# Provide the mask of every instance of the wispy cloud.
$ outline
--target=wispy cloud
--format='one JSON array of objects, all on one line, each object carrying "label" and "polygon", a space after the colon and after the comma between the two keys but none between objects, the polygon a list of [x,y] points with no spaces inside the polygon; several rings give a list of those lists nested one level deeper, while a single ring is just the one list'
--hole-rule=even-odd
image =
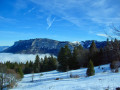
[{"label": "wispy cloud", "polygon": [[15,8],[19,10],[22,9],[26,8],[27,6],[27,2],[26,1],[28,0],[16,0],[15,4],[14,5]]},{"label": "wispy cloud", "polygon": [[9,23],[16,22],[16,20],[14,19],[8,18],[1,16],[0,17],[0,22],[8,22]]},{"label": "wispy cloud", "polygon": [[32,8],[30,9],[26,12],[23,14],[25,15],[32,12],[35,8]]},{"label": "wispy cloud", "polygon": [[78,26],[83,25],[85,21],[89,21],[95,23],[93,22],[100,24],[100,23],[103,24],[107,24],[112,22],[115,23],[119,23],[120,18],[119,13],[118,11],[120,6],[119,7],[118,0],[115,1],[111,0],[107,1],[109,0],[83,0],[85,1],[81,0],[61,0],[63,1],[55,0],[50,0],[52,1],[46,0],[45,1],[39,0],[30,0],[41,7],[39,8],[41,8],[45,11],[46,11],[50,14],[52,14],[65,19],[66,20],[71,22],[72,23],[77,25]]},{"label": "wispy cloud", "polygon": [[52,25],[55,20],[55,16],[53,19],[50,15],[47,19],[47,23],[48,25],[47,29],[49,29]]},{"label": "wispy cloud", "polygon": [[109,36],[105,34],[100,34],[100,33],[95,35],[100,36],[108,38]]}]

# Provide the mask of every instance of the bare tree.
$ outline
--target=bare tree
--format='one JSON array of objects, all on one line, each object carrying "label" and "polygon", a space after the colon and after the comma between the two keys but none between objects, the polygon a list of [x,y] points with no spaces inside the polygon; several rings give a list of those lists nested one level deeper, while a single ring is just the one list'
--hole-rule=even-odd
[{"label": "bare tree", "polygon": [[111,27],[112,29],[114,34],[118,36],[120,36],[120,26],[115,26],[113,23]]},{"label": "bare tree", "polygon": [[12,74],[13,70],[12,71],[12,72],[9,70],[9,73],[6,66],[2,63],[0,63],[0,90],[3,90],[4,88],[11,87],[15,85],[17,81],[17,76],[18,76],[15,72],[13,73]]},{"label": "bare tree", "polygon": [[7,87],[7,85],[5,85],[6,79],[6,73],[5,75],[6,68],[1,62],[0,65],[0,86],[1,90],[4,90],[2,89]]},{"label": "bare tree", "polygon": [[119,26],[115,25],[112,23],[113,24],[109,25],[110,31],[111,32],[107,31],[104,30],[104,32],[106,35],[106,37],[112,39],[110,40],[114,40],[116,38],[120,37],[120,24]]}]

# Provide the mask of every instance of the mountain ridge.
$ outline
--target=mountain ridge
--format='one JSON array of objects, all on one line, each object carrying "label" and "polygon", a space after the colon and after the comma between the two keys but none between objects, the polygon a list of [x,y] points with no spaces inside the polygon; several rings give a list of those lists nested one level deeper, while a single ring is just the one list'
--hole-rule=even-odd
[{"label": "mountain ridge", "polygon": [[[37,54],[35,53],[44,54],[49,53],[55,55],[57,55],[59,52],[60,48],[66,46],[64,45],[68,45],[71,50],[73,50],[75,46],[77,46],[81,44],[84,48],[89,48],[89,47],[93,40],[81,41],[82,42],[74,41],[76,42],[63,41],[59,41],[51,39],[45,38],[35,38],[37,39],[22,40],[16,41],[13,46],[12,46],[7,49],[6,49],[3,51],[1,52],[10,53],[17,53],[32,54]],[[106,45],[106,41],[98,42],[100,41],[95,41],[97,47],[100,48],[105,46]]]}]

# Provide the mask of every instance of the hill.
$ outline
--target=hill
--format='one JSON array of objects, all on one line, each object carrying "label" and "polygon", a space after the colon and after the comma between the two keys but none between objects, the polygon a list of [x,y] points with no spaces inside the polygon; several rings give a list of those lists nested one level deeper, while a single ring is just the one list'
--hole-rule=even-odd
[{"label": "hill", "polygon": [[[95,68],[95,73],[96,73],[95,75],[90,77],[86,77],[86,68],[78,69],[79,70],[74,70],[67,72],[60,72],[54,71],[46,72],[42,73],[42,76],[40,76],[41,73],[34,74],[34,82],[31,82],[32,78],[32,74],[30,74],[24,75],[24,78],[19,82],[17,87],[12,89],[15,90],[13,89],[18,90],[115,90],[115,88],[120,86],[120,82],[119,84],[120,78],[119,80],[120,73],[112,73],[110,69],[109,64],[105,65],[103,65],[96,67]],[[80,78],[70,78],[69,75],[71,74],[80,76],[78,77]],[[56,78],[60,78],[60,80],[55,80]]]}]

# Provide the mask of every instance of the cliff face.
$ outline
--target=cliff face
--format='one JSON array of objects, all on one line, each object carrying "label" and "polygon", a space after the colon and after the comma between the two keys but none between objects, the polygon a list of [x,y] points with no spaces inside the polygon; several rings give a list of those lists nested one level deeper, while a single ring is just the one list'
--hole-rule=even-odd
[{"label": "cliff face", "polygon": [[80,43],[72,43],[67,41],[61,42],[63,41],[59,41],[48,39],[32,39],[28,40],[21,40],[14,43],[15,44],[2,52],[13,53],[20,53],[31,54],[40,53],[45,54],[43,53],[48,53],[52,54],[57,55],[61,47],[65,47],[63,46],[68,45],[71,50],[73,50],[74,47],[80,45]]},{"label": "cliff face", "polygon": [[[48,53],[56,55],[58,54],[60,49],[66,45],[68,45],[71,50],[73,50],[75,46],[77,46],[81,44],[84,48],[89,48],[92,42],[93,41],[88,40],[88,41],[77,42],[73,42],[72,44],[72,42],[64,41],[59,41],[48,39],[44,38],[46,39],[37,38],[39,39],[22,40],[15,42],[13,46],[9,47],[9,48],[4,50],[3,52],[8,53],[17,53],[32,54],[40,53],[43,54]],[[105,41],[101,42],[95,41],[97,48],[100,48],[105,46],[106,44],[106,42]]]}]

